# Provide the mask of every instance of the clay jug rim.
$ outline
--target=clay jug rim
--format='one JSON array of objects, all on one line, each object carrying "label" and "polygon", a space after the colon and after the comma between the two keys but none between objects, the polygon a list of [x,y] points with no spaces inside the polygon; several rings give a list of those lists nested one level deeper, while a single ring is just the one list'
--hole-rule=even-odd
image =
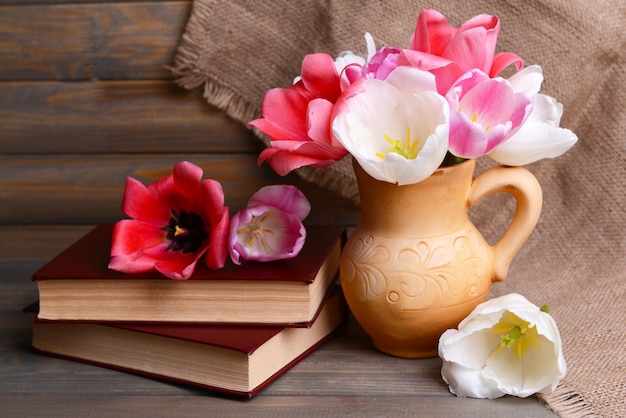
[{"label": "clay jug rim", "polygon": [[[452,172],[465,171],[470,172],[470,177],[474,172],[476,163],[476,159],[467,159],[464,161],[453,165],[443,166],[438,168],[431,174],[429,178],[433,177],[437,177],[447,175]],[[353,168],[355,172],[359,171],[363,174],[370,178],[371,181],[390,184],[394,184],[373,178],[359,163],[354,157],[352,160]],[[412,186],[421,182],[416,183],[408,184],[402,186],[397,184],[395,184],[398,187]],[[423,180],[422,182],[429,180],[427,179]]]}]

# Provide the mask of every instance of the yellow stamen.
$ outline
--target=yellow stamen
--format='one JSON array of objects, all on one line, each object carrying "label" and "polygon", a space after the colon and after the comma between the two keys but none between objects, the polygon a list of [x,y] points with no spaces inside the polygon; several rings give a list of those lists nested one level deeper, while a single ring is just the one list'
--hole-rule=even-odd
[{"label": "yellow stamen", "polygon": [[492,352],[492,356],[498,353],[504,348],[512,348],[518,358],[522,358],[528,350],[535,346],[539,347],[541,344],[538,338],[539,336],[535,326],[529,327],[530,323],[526,321],[509,311],[502,318],[491,330],[491,334],[500,334],[501,338],[500,345]]},{"label": "yellow stamen", "polygon": [[189,230],[185,228],[181,228],[179,225],[175,225],[174,237],[185,236],[189,234]]},{"label": "yellow stamen", "polygon": [[[472,124],[477,122],[477,115],[478,114],[474,113],[471,119]],[[489,131],[490,127],[488,125],[484,127],[485,132]]]},{"label": "yellow stamen", "polygon": [[271,213],[269,211],[260,216],[253,216],[249,223],[243,227],[238,229],[237,232],[239,234],[248,234],[246,242],[249,247],[253,247],[256,240],[264,249],[268,249],[268,245],[265,239],[265,234],[275,234],[275,232],[271,229],[263,227],[263,223],[269,218]]},{"label": "yellow stamen", "polygon": [[394,139],[385,133],[384,138],[391,146],[386,153],[380,152],[376,152],[376,156],[382,159],[384,159],[388,153],[392,152],[400,155],[407,159],[416,159],[419,153],[418,147],[419,143],[419,139],[411,140],[410,130],[410,126],[407,127],[406,135],[404,141],[401,139]]}]

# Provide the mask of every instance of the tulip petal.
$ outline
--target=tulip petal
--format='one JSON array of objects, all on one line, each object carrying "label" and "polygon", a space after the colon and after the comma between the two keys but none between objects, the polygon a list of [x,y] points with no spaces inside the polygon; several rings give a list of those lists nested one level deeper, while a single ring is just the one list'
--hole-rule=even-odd
[{"label": "tulip petal", "polygon": [[215,270],[222,268],[224,265],[228,254],[229,214],[229,208],[224,205],[224,196],[222,187],[220,183],[212,179],[208,179],[201,182],[202,201],[206,207],[203,212],[208,214],[210,225],[208,249],[205,258],[205,262],[208,267]]},{"label": "tulip petal", "polygon": [[541,67],[537,65],[529,66],[511,76],[507,80],[515,92],[524,94],[529,97],[533,97],[539,93],[543,79],[544,79]]},{"label": "tulip petal", "polygon": [[[124,254],[116,256],[112,256],[107,268],[127,274],[132,274],[150,272],[155,270],[155,259],[152,257],[147,255],[142,252],[137,252],[139,253]],[[163,244],[163,249],[166,247]]]},{"label": "tulip petal", "polygon": [[305,196],[296,186],[290,185],[271,185],[260,188],[249,200],[248,207],[261,205],[270,206],[288,214],[296,216],[300,220],[304,220],[310,212],[311,206],[308,200]]},{"label": "tulip petal", "polygon": [[322,98],[334,102],[341,92],[340,87],[340,77],[335,66],[334,60],[330,55],[322,53],[313,53],[305,56],[302,62],[302,66],[301,73],[302,81],[306,89],[313,97]]},{"label": "tulip petal", "polygon": [[504,165],[517,166],[527,165],[546,158],[555,158],[563,154],[571,148],[577,141],[577,137],[574,133],[567,129],[555,127],[547,123],[528,123],[521,127],[516,134],[499,145],[488,154],[490,158],[499,163]]},{"label": "tulip petal", "polygon": [[388,46],[382,48],[372,56],[372,57],[363,68],[363,72],[365,73],[367,78],[374,78],[382,80],[385,80],[390,73],[399,66],[398,58],[401,53],[400,49]]},{"label": "tulip petal", "polygon": [[[173,173],[171,174],[159,179],[148,185],[146,187],[159,202],[161,207],[168,208],[168,216],[165,223],[167,225],[167,220],[171,215],[171,210],[173,209],[177,211],[184,210],[190,210],[190,202],[184,195],[180,194],[179,190],[177,187],[175,178]],[[197,191],[197,190],[194,186],[194,190]]]},{"label": "tulip petal", "polygon": [[[398,66],[410,66],[427,71],[431,71],[436,69],[447,68],[454,65],[454,62],[444,57],[429,54],[424,52],[411,50],[402,50],[397,59]],[[455,66],[459,73],[463,72]]]},{"label": "tulip petal", "polygon": [[500,81],[495,79],[490,79],[477,84],[463,95],[460,102],[460,106],[466,114],[468,113],[476,115],[476,118],[486,126],[493,126],[509,118],[514,109],[514,94],[511,87]]},{"label": "tulip petal", "polygon": [[533,99],[533,110],[528,119],[514,134],[496,147],[488,154],[490,158],[504,165],[519,166],[529,164],[545,158],[554,158],[560,156],[574,146],[578,138],[574,133],[567,129],[559,127],[560,117],[562,113],[562,107],[554,98],[538,93]]},{"label": "tulip petal", "polygon": [[486,399],[492,399],[501,397],[506,394],[500,390],[495,382],[483,376],[479,369],[469,368],[453,362],[444,362],[441,373],[443,379],[449,386],[451,393],[459,397],[468,397]]},{"label": "tulip petal", "polygon": [[148,222],[135,220],[123,220],[116,223],[113,228],[112,237],[111,256],[117,256],[136,253],[145,248],[164,244],[166,241],[166,233],[156,224]]},{"label": "tulip petal", "polygon": [[222,268],[225,264],[226,259],[228,255],[228,237],[230,224],[229,211],[226,210],[221,213],[221,219],[212,221],[212,227],[209,239],[209,246],[205,258],[206,265],[211,269],[216,270]]},{"label": "tulip petal", "polygon": [[551,386],[558,371],[558,364],[555,360],[554,347],[551,341],[540,335],[539,340],[540,346],[528,351],[520,360],[512,350],[502,350],[496,355],[490,356],[486,361],[486,366],[483,371],[483,375],[492,381],[496,381],[500,390],[506,394],[521,397],[527,397],[542,391]]},{"label": "tulip petal", "polygon": [[481,27],[476,27],[463,31],[459,30],[455,37],[451,40],[442,56],[454,62],[460,69],[464,71],[475,68],[488,73],[490,71],[493,59],[493,54],[495,46],[495,40],[492,40],[487,30]]},{"label": "tulip petal", "polygon": [[438,11],[433,9],[425,9],[420,12],[418,17],[415,30],[410,41],[409,48],[413,50],[420,51],[439,56],[443,54],[445,50],[445,46],[449,43],[453,36],[458,30],[450,25],[446,17]]},{"label": "tulip petal", "polygon": [[[293,144],[299,152],[297,153],[286,150],[269,147],[265,149],[261,152],[257,161],[260,165],[264,161],[268,161],[274,171],[279,175],[284,176],[298,168],[307,166],[318,167],[326,167],[336,162],[339,158],[333,158],[336,154],[326,153],[324,148],[314,144],[304,143],[298,147],[297,144]],[[346,152],[342,151],[343,156]]]},{"label": "tulip petal", "polygon": [[306,235],[306,230],[298,218],[273,207],[264,205],[260,205],[247,208],[237,213],[231,220],[231,228],[229,242],[229,248],[232,261],[236,264],[240,264],[240,259],[264,262],[294,257],[301,251]]},{"label": "tulip petal", "polygon": [[165,225],[170,215],[170,208],[163,205],[147,187],[140,182],[133,178],[128,177],[125,183],[124,194],[122,204],[122,211],[129,217],[142,221],[156,224]]},{"label": "tulip petal", "polygon": [[436,10],[426,9],[421,12],[409,45],[409,51],[404,51],[398,58],[398,65],[411,65],[431,72],[437,76],[438,91],[442,94],[447,94],[449,89],[464,72],[474,69],[482,71],[492,78],[497,76],[501,71],[510,65],[515,65],[519,71],[523,66],[523,62],[520,57],[513,53],[505,52],[494,55],[500,27],[500,22],[497,16],[485,14],[478,15],[463,23],[458,29],[452,26],[444,16]]},{"label": "tulip petal", "polygon": [[212,179],[207,179],[200,183],[200,191],[202,198],[201,202],[203,206],[202,212],[207,214],[211,223],[219,223],[223,218],[223,212],[228,212],[228,208],[224,206],[224,195],[222,187],[220,183]]},{"label": "tulip petal", "polygon": [[450,130],[451,134],[449,138],[449,151],[456,156],[466,158],[477,158],[484,155],[488,142],[487,137],[482,126],[472,123],[466,115],[460,112],[452,112],[450,116]]},{"label": "tulip petal", "polygon": [[307,110],[307,123],[308,127],[307,132],[308,137],[317,143],[328,145],[331,145],[334,140],[332,137],[330,129],[330,121],[334,106],[332,103],[324,99],[315,99],[310,101]]},{"label": "tulip petal", "polygon": [[[445,353],[446,359],[458,363],[467,367],[480,368],[500,341],[498,336],[490,333],[489,331],[499,320],[502,315],[502,310],[494,313],[480,315],[465,324],[459,326],[459,330],[448,330],[445,338],[440,338],[440,343],[439,350]],[[471,352],[465,349],[465,343],[472,347]],[[462,341],[462,345],[458,343]]]},{"label": "tulip petal", "polygon": [[196,165],[187,161],[183,161],[174,165],[173,170],[173,177],[176,193],[184,198],[188,202],[192,202],[196,200],[198,195],[200,182],[204,171]]},{"label": "tulip petal", "polygon": [[563,108],[562,104],[557,102],[555,98],[542,94],[538,94],[532,97],[533,106],[533,110],[528,119],[528,123],[547,123],[552,126],[557,127],[559,126],[561,117],[563,113]]},{"label": "tulip petal", "polygon": [[437,90],[435,77],[433,74],[426,71],[417,71],[409,67],[399,67],[386,77],[386,82],[394,86],[405,95],[412,94],[419,94],[425,92],[434,92]]},{"label": "tulip petal", "polygon": [[262,102],[262,110],[263,118],[252,120],[248,126],[255,126],[271,138],[281,140],[308,140],[306,133],[306,118],[308,103],[312,97],[306,90],[301,82],[287,88],[277,88],[267,91]]},{"label": "tulip petal", "polygon": [[156,261],[155,266],[156,270],[163,274],[167,277],[174,280],[186,280],[192,275],[198,260],[201,257],[202,253],[187,253],[189,254],[178,255],[174,257],[166,258],[162,258]]},{"label": "tulip petal", "polygon": [[524,64],[522,58],[515,54],[510,52],[504,52],[495,55],[491,69],[488,75],[493,78],[497,76],[506,68],[513,64],[518,71],[522,69]]}]

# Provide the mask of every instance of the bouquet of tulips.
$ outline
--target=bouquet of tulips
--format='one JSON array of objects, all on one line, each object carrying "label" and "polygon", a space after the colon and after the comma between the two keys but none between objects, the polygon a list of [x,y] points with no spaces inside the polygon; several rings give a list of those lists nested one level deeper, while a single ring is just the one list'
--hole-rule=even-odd
[{"label": "bouquet of tulips", "polygon": [[[266,93],[262,105],[262,117],[249,123],[271,138],[270,145],[259,155],[259,163],[266,161],[281,175],[303,166],[327,167],[350,153],[367,173],[379,180],[402,185],[420,182],[431,175],[438,167],[485,155],[504,165],[525,165],[540,159],[559,156],[572,147],[578,139],[571,131],[559,127],[563,107],[555,99],[539,92],[543,79],[542,68],[537,65],[525,67],[521,58],[512,52],[495,53],[500,24],[496,15],[478,15],[457,28],[452,26],[441,13],[429,9],[421,12],[407,48],[385,46],[376,50],[371,34],[365,34],[368,52],[366,57],[347,51],[334,58],[325,53],[314,53],[304,57],[300,76],[288,87],[271,89]],[[508,78],[498,76],[504,69],[511,66],[517,71]]]}]

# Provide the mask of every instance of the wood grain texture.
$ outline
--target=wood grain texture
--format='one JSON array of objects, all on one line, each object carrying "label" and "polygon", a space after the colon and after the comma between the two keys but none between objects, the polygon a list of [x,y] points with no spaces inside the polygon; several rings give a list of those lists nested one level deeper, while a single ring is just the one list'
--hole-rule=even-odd
[{"label": "wood grain texture", "polygon": [[[0,257],[10,258],[53,257],[84,235],[95,226],[87,224],[83,225],[49,225],[41,224],[21,225],[10,224],[6,225],[0,225]],[[38,237],[36,240],[28,239],[34,236]]]},{"label": "wood grain texture", "polygon": [[2,41],[0,51],[0,80],[58,80],[135,79],[166,78],[172,74],[164,67],[172,62],[190,10],[191,1],[155,2],[71,4],[36,4],[0,6],[0,37]]},{"label": "wood grain texture", "polygon": [[[76,362],[35,354],[29,350],[31,335],[29,318],[20,309],[37,298],[36,286],[28,279],[47,259],[0,259],[0,276],[3,287],[0,297],[0,400],[3,416],[11,417],[122,416],[142,417],[203,416],[253,417],[258,416],[373,416],[484,417],[554,417],[551,413],[533,397],[524,399],[509,397],[493,400],[483,400],[456,398],[449,393],[439,374],[441,363],[438,358],[412,360],[392,357],[377,352],[360,326],[351,318],[344,332],[297,365],[258,396],[250,400],[233,399],[202,390],[146,378]],[[33,234],[29,239],[38,239]]]},{"label": "wood grain texture", "polygon": [[233,214],[247,205],[247,201],[260,187],[270,184],[294,184],[301,188],[312,204],[312,211],[305,221],[310,224],[334,224],[355,225],[359,216],[358,208],[346,200],[301,179],[294,174],[283,177],[278,176],[266,165],[259,167],[256,162],[256,154],[216,154],[142,154],[130,155],[120,154],[27,156],[19,155],[0,158],[0,221],[7,224],[93,224],[118,220],[124,216],[120,209],[126,176],[131,176],[147,184],[170,173],[175,163],[187,159],[204,169],[204,178],[212,178],[220,182],[224,190],[226,204]]},{"label": "wood grain texture", "polygon": [[262,143],[243,125],[225,117],[222,112],[209,106],[199,94],[182,90],[170,80],[123,80],[103,82],[0,82],[0,153],[86,153],[183,152],[259,152]]},{"label": "wood grain texture", "polygon": [[17,417],[24,413],[30,418],[45,417],[85,416],[96,417],[188,417],[224,416],[233,417],[377,417],[441,417],[474,418],[478,417],[539,418],[556,417],[532,399],[509,398],[494,400],[483,400],[452,398],[440,398],[436,399],[405,396],[383,395],[372,396],[357,394],[346,396],[337,395],[325,396],[262,396],[247,402],[201,395],[191,396],[148,396],[116,394],[105,396],[92,395],[74,396],[62,394],[54,395],[37,395],[37,401],[33,402],[28,395],[9,396],[5,395],[0,396],[3,408],[9,415]]}]

